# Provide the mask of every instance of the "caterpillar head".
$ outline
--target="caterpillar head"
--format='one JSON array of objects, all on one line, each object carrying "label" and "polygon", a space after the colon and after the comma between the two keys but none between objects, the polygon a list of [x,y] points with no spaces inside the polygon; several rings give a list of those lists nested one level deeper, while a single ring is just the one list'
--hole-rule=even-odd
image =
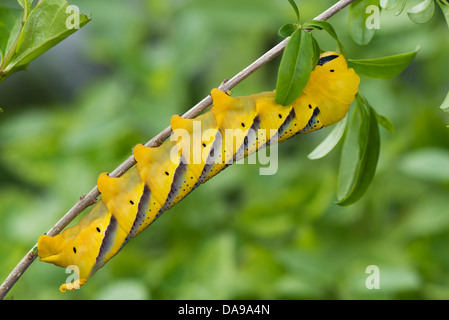
[{"label": "caterpillar head", "polygon": [[306,133],[324,127],[331,125],[343,119],[349,109],[350,104],[354,101],[360,81],[359,77],[352,68],[347,68],[347,63],[343,55],[335,52],[326,52],[321,55],[317,65],[311,74],[307,85],[298,99],[292,104],[295,108],[296,114],[308,115],[301,119],[299,119],[301,128],[305,128],[309,123],[310,127],[303,132]]}]

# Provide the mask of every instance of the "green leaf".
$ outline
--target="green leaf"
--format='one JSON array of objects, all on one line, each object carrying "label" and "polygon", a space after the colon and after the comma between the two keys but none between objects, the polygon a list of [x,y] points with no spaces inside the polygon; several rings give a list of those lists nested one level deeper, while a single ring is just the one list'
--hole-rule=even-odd
[{"label": "green leaf", "polygon": [[285,106],[291,104],[301,94],[307,83],[311,73],[315,66],[314,63],[314,46],[312,38],[310,34],[302,29],[297,29],[292,35],[287,45],[283,54],[278,73],[275,99],[277,103]]},{"label": "green leaf", "polygon": [[[64,0],[46,0],[37,5],[28,18],[25,24],[16,49],[16,57],[13,62],[18,66],[27,64],[34,59],[73,33],[79,28],[83,26],[91,20],[88,17],[68,8],[70,5]],[[69,18],[79,16],[79,22],[78,27],[71,25],[74,21]]]},{"label": "green leaf", "polygon": [[20,32],[23,15],[23,12],[20,10],[2,7],[0,7],[0,66],[2,65],[8,53],[11,49]]},{"label": "green leaf", "polygon": [[284,24],[278,31],[278,35],[283,38],[287,38],[287,37],[291,36],[292,33],[297,29],[297,25],[293,24]]},{"label": "green leaf", "polygon": [[30,14],[34,0],[17,0],[19,4],[24,10],[24,17],[26,18]]},{"label": "green leaf", "polygon": [[344,199],[350,191],[351,187],[354,183],[354,178],[357,174],[357,170],[360,159],[359,131],[362,126],[362,113],[361,108],[357,102],[354,108],[345,132],[342,149],[338,179],[337,195],[339,199]]},{"label": "green leaf", "polygon": [[395,129],[393,124],[390,119],[375,112],[375,115],[377,119],[378,124],[392,134],[396,133],[395,132]]},{"label": "green leaf", "polygon": [[328,22],[326,21],[314,20],[310,20],[303,24],[303,26],[302,26],[304,29],[313,28],[321,30],[325,30],[332,37],[337,41],[339,41],[338,36],[335,30],[332,25]]},{"label": "green leaf", "polygon": [[366,145],[360,165],[356,182],[350,195],[346,199],[341,201],[339,205],[347,205],[355,202],[361,198],[368,188],[369,185],[374,177],[377,166],[380,150],[380,136],[379,127],[374,109],[369,105],[367,106],[369,113],[369,128],[367,138]]},{"label": "green leaf", "polygon": [[445,3],[444,1],[448,1],[446,0],[438,0],[437,2],[442,11],[443,14],[446,20],[448,26],[449,28],[449,2]]},{"label": "green leaf", "polygon": [[[17,22],[12,29],[14,32],[8,32],[15,35],[14,43],[10,45],[12,40],[9,39],[7,47],[9,51],[8,58],[3,61],[0,70],[0,81],[4,79],[7,75],[24,68],[34,59],[76,31],[90,21],[90,17],[81,14],[72,7],[64,0],[41,0],[32,10],[27,17],[21,31],[17,32]],[[27,8],[32,2],[28,1],[20,3]],[[14,38],[10,36],[7,38]]]},{"label": "green leaf", "polygon": [[332,151],[341,139],[345,130],[347,121],[347,115],[343,120],[336,124],[336,125],[326,138],[308,155],[308,159],[314,160],[322,158]]},{"label": "green leaf", "polygon": [[404,9],[407,2],[407,0],[402,0],[402,5],[398,11],[393,15],[398,16],[402,13],[402,12]]},{"label": "green leaf", "polygon": [[346,54],[345,50],[341,42],[340,41],[336,32],[332,25],[328,22],[326,21],[312,20],[303,24],[303,28],[306,29],[312,28],[313,29],[323,30],[327,32],[337,43],[339,50],[343,55],[343,56],[347,57]]},{"label": "green leaf", "polygon": [[366,191],[374,176],[378,160],[380,148],[380,137],[376,114],[372,107],[364,103],[364,98],[358,97],[356,107],[350,122],[349,127],[343,146],[338,182],[338,204],[344,206],[352,204],[359,200]]},{"label": "green leaf", "polygon": [[354,69],[357,74],[368,77],[372,78],[383,79],[389,79],[394,77],[401,73],[411,62],[417,53],[419,48],[417,50],[410,52],[391,56],[373,59],[356,60],[352,59],[348,59],[348,66]]},{"label": "green leaf", "polygon": [[300,13],[298,8],[294,0],[288,0],[290,4],[293,8],[295,12],[297,19],[298,26],[300,23]]},{"label": "green leaf", "polygon": [[379,0],[357,0],[350,5],[348,19],[350,35],[355,42],[360,45],[366,45],[370,42],[373,37],[375,32],[375,28],[368,29],[366,25],[366,21],[369,16],[370,15],[366,12],[366,8],[371,5],[379,6]]},{"label": "green leaf", "polygon": [[380,0],[380,4],[381,8],[388,10],[390,10],[397,6],[400,0]]},{"label": "green leaf", "polygon": [[412,21],[419,24],[425,23],[429,21],[433,16],[435,11],[435,5],[434,0],[424,0],[424,1],[415,6],[409,10],[408,10],[407,14]]},{"label": "green leaf", "polygon": [[320,58],[321,50],[317,41],[313,35],[311,34],[313,44],[314,54],[313,64],[315,67],[318,63]]},{"label": "green leaf", "polygon": [[440,107],[442,110],[449,113],[449,91],[445,99]]}]

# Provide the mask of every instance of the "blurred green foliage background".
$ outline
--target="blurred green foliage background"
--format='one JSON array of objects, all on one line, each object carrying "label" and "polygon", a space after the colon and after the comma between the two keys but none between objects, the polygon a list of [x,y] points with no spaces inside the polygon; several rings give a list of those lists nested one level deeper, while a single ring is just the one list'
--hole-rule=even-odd
[{"label": "blurred green foliage background", "polygon": [[[392,80],[362,79],[361,90],[378,112],[391,118],[396,128],[394,136],[383,129],[380,162],[376,176],[366,195],[356,205],[341,207],[335,205],[340,146],[324,159],[312,161],[306,157],[331,129],[296,138],[279,145],[279,170],[275,176],[260,176],[258,165],[234,165],[194,192],[131,242],[80,290],[63,294],[58,289],[68,276],[63,269],[35,261],[9,293],[15,299],[354,299],[449,299],[449,116],[438,108],[449,89],[449,30],[439,9],[429,23],[422,25],[413,24],[404,12],[397,18],[390,12],[384,13],[373,41],[366,48],[357,45],[349,38],[346,9],[330,19],[351,58],[372,58],[421,49],[413,63],[403,74]],[[287,0],[159,0],[105,1],[71,0],[84,13],[92,13],[93,21],[33,62],[28,71],[15,74],[0,85],[0,106],[5,110],[0,116],[0,276],[2,281],[31,247],[80,197],[94,186],[99,173],[112,170],[130,155],[133,145],[147,141],[168,125],[171,115],[183,113],[205,96],[225,78],[231,77],[281,40],[277,35],[277,28],[296,19]],[[274,89],[279,61],[278,57],[234,89],[234,95],[244,95]],[[311,19],[332,5],[335,1],[319,0],[298,2],[303,21]],[[365,285],[368,265],[377,265],[380,270],[380,290],[368,290]],[[326,34],[314,33],[323,49],[335,50],[335,42]]]}]

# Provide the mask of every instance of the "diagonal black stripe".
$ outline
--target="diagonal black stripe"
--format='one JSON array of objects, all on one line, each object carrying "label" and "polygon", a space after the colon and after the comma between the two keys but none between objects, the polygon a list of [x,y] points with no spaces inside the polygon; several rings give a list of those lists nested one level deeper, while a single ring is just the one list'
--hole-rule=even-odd
[{"label": "diagonal black stripe", "polygon": [[[259,147],[258,150],[260,150],[264,148],[268,145],[277,143],[279,139],[290,125],[292,121],[296,118],[296,115],[293,107],[292,106],[291,110],[288,115],[285,119],[284,121],[278,129],[276,134]],[[269,134],[267,131],[266,135],[268,138]]]},{"label": "diagonal black stripe", "polygon": [[183,183],[186,170],[187,166],[187,162],[181,154],[180,160],[178,166],[175,170],[169,193],[168,194],[167,198],[164,204],[159,211],[156,216],[155,219],[157,219],[164,211],[169,209],[176,198]]},{"label": "diagonal black stripe", "polygon": [[318,65],[322,66],[323,65],[326,63],[331,61],[339,57],[338,55],[331,55],[324,57],[320,58],[317,64]]},{"label": "diagonal black stripe", "polygon": [[306,132],[313,128],[316,125],[317,121],[317,117],[320,113],[320,109],[317,107],[316,106],[311,117],[308,122],[306,126],[297,133],[299,133],[301,134]]},{"label": "diagonal black stripe", "polygon": [[[105,262],[105,257],[106,255],[110,250],[114,242],[114,239],[115,233],[118,227],[118,222],[115,217],[111,214],[110,222],[109,223],[104,234],[98,256],[97,254],[96,262],[91,271],[90,276],[94,274],[97,270],[103,266]],[[126,239],[124,243],[122,247],[127,243]]]},{"label": "diagonal black stripe", "polygon": [[214,165],[215,165],[215,161],[219,153],[221,145],[222,145],[222,136],[221,131],[218,130],[218,131],[213,142],[208,156],[204,167],[197,182],[195,184],[193,189],[194,189],[199,185],[204,182],[204,181],[209,174]]},{"label": "diagonal black stripe", "polygon": [[139,200],[137,213],[131,229],[129,233],[128,237],[132,237],[131,238],[135,236],[140,226],[144,221],[146,216],[146,212],[148,211],[150,200],[151,195],[151,191],[147,185],[145,184],[143,191],[143,193]]},{"label": "diagonal black stripe", "polygon": [[248,147],[256,140],[257,136],[257,131],[260,127],[261,122],[260,120],[260,116],[256,115],[251,126],[248,130],[243,142],[236,152],[233,156],[233,157],[226,165],[226,167],[230,165],[236,161],[242,159],[244,156],[246,151],[248,151]]}]

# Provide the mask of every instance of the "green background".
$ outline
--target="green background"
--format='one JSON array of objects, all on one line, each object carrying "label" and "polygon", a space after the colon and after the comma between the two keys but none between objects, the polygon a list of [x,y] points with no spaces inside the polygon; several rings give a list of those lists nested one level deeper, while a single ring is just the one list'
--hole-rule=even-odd
[{"label": "green background", "polygon": [[[279,146],[279,170],[274,176],[260,176],[258,165],[234,165],[193,193],[133,240],[80,290],[62,294],[58,289],[68,276],[62,268],[35,261],[9,293],[13,299],[406,299],[449,299],[449,116],[438,108],[449,89],[449,30],[439,9],[429,23],[419,26],[409,20],[405,11],[397,18],[390,11],[382,15],[380,25],[372,42],[364,47],[356,45],[348,35],[348,8],[330,19],[351,58],[371,58],[411,51],[420,45],[421,49],[414,61],[400,76],[391,80],[362,79],[360,90],[379,113],[391,118],[397,132],[393,135],[381,129],[382,143],[378,171],[366,195],[357,203],[346,208],[335,205],[338,167],[341,145],[324,159],[311,161],[306,157],[331,129],[293,138]],[[284,24],[295,21],[294,13],[286,0],[177,0],[105,1],[72,0],[85,13],[92,13],[92,22],[31,63],[28,71],[14,74],[0,85],[0,160],[0,278],[1,282],[35,243],[79,198],[94,186],[99,173],[112,170],[130,155],[132,146],[147,141],[168,125],[171,115],[183,113],[205,96],[225,78],[230,78],[280,41],[276,31]],[[275,89],[280,58],[276,58],[233,90],[235,96]],[[313,18],[335,2],[325,0],[299,2],[302,22]],[[380,290],[368,290],[365,284],[368,265],[378,265],[380,272]],[[335,42],[324,32],[315,32],[322,49],[335,50]],[[406,9],[417,3],[410,1]]]}]

